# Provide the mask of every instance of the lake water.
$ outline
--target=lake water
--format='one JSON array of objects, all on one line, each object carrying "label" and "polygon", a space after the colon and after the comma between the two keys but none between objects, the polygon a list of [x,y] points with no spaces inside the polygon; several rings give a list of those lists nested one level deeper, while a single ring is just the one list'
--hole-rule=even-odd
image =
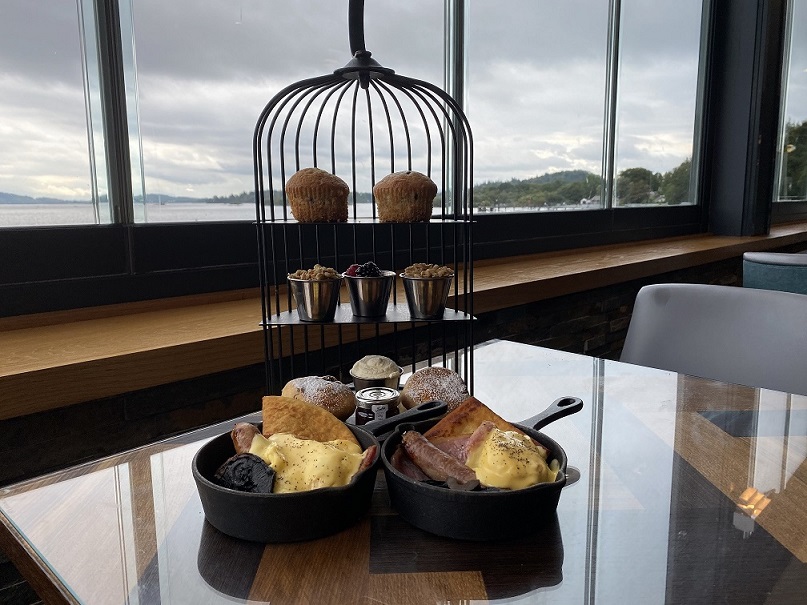
[{"label": "lake water", "polygon": [[[0,204],[0,227],[12,227],[70,225],[88,225],[95,224],[93,208],[89,203],[67,203],[65,204]],[[152,223],[202,222],[255,220],[255,206],[250,204],[184,203],[164,204],[147,204],[145,208],[145,222]],[[373,216],[370,204],[357,204],[357,215],[361,218]],[[522,208],[495,209],[495,212],[525,212],[550,211],[546,208],[527,209]],[[580,205],[571,207],[554,207],[551,211],[564,210],[581,210]],[[282,218],[282,207],[276,207],[276,217]],[[485,212],[477,209],[474,214]],[[138,217],[138,223],[143,221]]]},{"label": "lake water", "polygon": [[[96,224],[92,205],[85,203],[72,204],[0,204],[0,227],[55,225],[79,225]],[[150,223],[179,222],[255,221],[255,206],[250,204],[182,203],[161,205],[148,203],[145,208],[145,220]],[[282,209],[276,208],[278,218],[282,215]],[[367,216],[371,210],[367,204]]]}]

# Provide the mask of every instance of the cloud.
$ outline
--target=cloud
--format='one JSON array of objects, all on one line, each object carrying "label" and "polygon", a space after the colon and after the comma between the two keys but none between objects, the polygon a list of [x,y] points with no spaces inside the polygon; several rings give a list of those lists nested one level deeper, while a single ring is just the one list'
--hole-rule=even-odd
[{"label": "cloud", "polygon": [[81,88],[71,87],[57,80],[48,89],[43,88],[41,81],[12,74],[0,74],[0,112],[3,117],[0,126],[0,190],[37,197],[60,197],[84,200],[91,200],[90,169],[83,92]]},{"label": "cloud", "polygon": [[12,76],[35,79],[42,86],[53,84],[67,85],[81,89],[82,75],[80,62],[81,44],[78,28],[78,14],[75,2],[50,2],[45,10],[39,2],[15,1],[6,0],[0,4],[0,73]]},{"label": "cloud", "polygon": [[[252,136],[259,113],[272,96],[294,81],[329,73],[349,62],[347,2],[321,0],[140,0],[134,3],[133,26],[136,33],[137,106],[131,117],[139,117],[146,187],[149,192],[184,195],[190,185],[197,196],[227,195],[253,189]],[[556,170],[584,169],[600,173],[605,88],[608,3],[601,0],[566,0],[562,2],[510,1],[468,3],[468,113],[475,140],[475,180],[525,178]],[[0,189],[28,195],[45,195],[58,181],[78,200],[89,192],[89,165],[78,22],[75,5],[60,2],[42,12],[32,2],[3,2],[0,12],[0,111],[4,117],[0,155]],[[663,173],[691,154],[701,1],[666,3],[637,0],[623,3],[621,90],[619,102],[620,166],[643,166]],[[375,59],[397,72],[443,86],[443,3],[436,0],[373,0],[365,5],[365,42]],[[350,173],[347,135],[338,141],[340,173]],[[794,85],[791,90],[795,111],[807,106],[807,85]],[[794,70],[806,56],[806,35],[794,41]],[[360,160],[361,184],[367,188],[369,166]],[[414,162],[426,163],[421,152]]]}]

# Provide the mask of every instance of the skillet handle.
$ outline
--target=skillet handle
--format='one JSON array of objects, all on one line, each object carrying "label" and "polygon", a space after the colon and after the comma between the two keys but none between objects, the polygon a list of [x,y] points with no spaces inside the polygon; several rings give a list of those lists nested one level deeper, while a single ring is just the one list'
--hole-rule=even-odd
[{"label": "skillet handle", "polygon": [[428,401],[406,411],[388,418],[369,422],[360,427],[368,431],[382,441],[390,434],[392,433],[396,426],[404,422],[408,423],[436,418],[444,415],[448,408],[446,403],[434,400]]},{"label": "skillet handle", "polygon": [[545,426],[559,419],[577,412],[583,408],[583,401],[579,398],[570,396],[566,396],[557,399],[547,408],[540,413],[520,423],[527,426],[532,426],[535,430],[539,430]]}]

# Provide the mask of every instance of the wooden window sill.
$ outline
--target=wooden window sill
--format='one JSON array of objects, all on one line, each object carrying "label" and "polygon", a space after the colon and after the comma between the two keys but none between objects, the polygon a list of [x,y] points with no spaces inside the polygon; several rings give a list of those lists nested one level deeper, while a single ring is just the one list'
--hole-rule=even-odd
[{"label": "wooden window sill", "polygon": [[[257,289],[228,293],[0,319],[0,416],[1,420],[263,362],[260,298]],[[768,236],[748,237],[692,236],[482,261],[474,265],[474,314],[479,314],[732,258],[752,250],[769,250],[807,242],[807,221],[774,226]]]}]

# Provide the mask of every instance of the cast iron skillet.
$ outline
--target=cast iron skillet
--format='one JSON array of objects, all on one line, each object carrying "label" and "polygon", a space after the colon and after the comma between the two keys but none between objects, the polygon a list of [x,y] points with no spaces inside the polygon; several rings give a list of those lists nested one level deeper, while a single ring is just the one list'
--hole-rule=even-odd
[{"label": "cast iron skillet", "polygon": [[560,469],[554,482],[540,484],[520,490],[480,491],[460,491],[413,480],[392,467],[391,458],[400,443],[403,432],[413,429],[423,433],[436,424],[436,420],[399,424],[394,433],[383,443],[381,456],[392,506],[409,524],[434,534],[454,539],[484,541],[509,539],[534,533],[555,515],[561,490],[566,483],[567,456],[562,446],[538,430],[553,421],[581,410],[584,403],[577,397],[563,397],[554,402],[540,414],[515,425],[550,451],[549,459],[558,459]]},{"label": "cast iron skillet", "polygon": [[376,445],[376,452],[371,465],[356,476],[349,485],[288,494],[253,494],[221,487],[211,480],[221,464],[236,453],[229,432],[216,437],[200,448],[192,460],[192,470],[207,521],[218,530],[232,537],[259,542],[290,542],[314,539],[338,532],[357,522],[368,511],[376,478],[381,446],[375,435],[385,435],[399,423],[443,416],[448,408],[444,402],[431,401],[385,420],[368,423],[362,427],[347,425],[356,437],[363,449]]}]

